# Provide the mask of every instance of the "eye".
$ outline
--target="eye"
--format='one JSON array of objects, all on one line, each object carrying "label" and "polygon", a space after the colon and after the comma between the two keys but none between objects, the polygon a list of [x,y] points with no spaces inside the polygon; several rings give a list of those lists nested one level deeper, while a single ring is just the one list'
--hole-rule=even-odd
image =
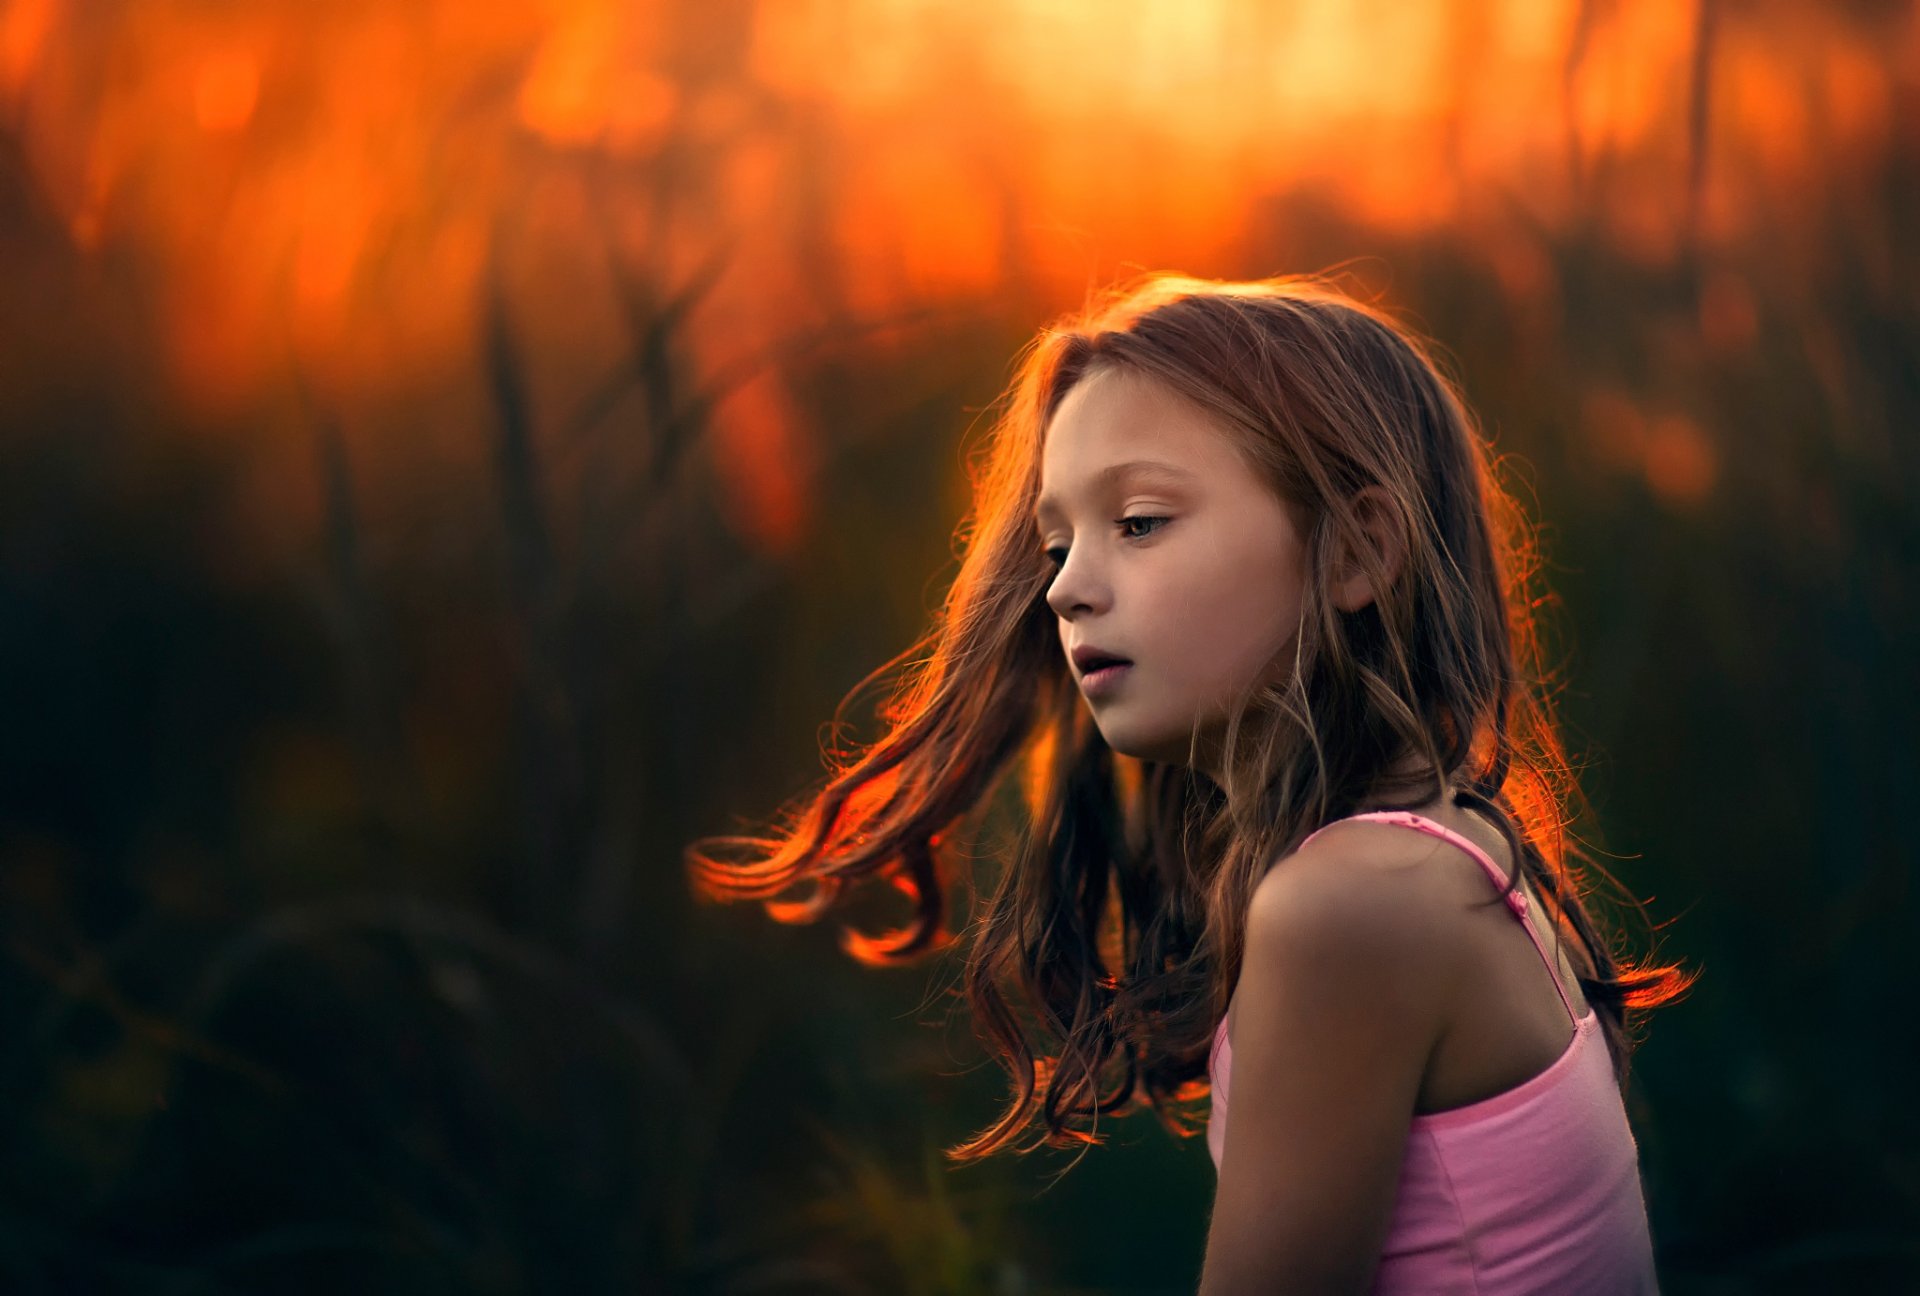
[{"label": "eye", "polygon": [[[1125,534],[1128,525],[1134,523],[1150,522],[1164,524],[1171,519],[1165,517],[1150,515],[1134,515],[1119,519],[1115,522]],[[1160,528],[1156,526],[1143,533],[1131,533],[1128,538],[1143,539]]]},{"label": "eye", "polygon": [[[1172,519],[1157,515],[1133,515],[1114,520],[1114,525],[1119,528],[1124,538],[1137,541],[1146,539]],[[1063,547],[1055,547],[1044,550],[1044,557],[1056,568],[1063,566],[1068,550]],[[1140,523],[1155,523],[1144,532],[1128,531],[1128,527]]]}]

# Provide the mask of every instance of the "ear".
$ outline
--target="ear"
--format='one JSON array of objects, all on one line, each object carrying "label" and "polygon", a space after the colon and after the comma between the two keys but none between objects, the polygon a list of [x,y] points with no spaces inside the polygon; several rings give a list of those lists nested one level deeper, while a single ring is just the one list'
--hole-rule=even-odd
[{"label": "ear", "polygon": [[[1349,502],[1362,533],[1362,540],[1384,572],[1384,578],[1390,586],[1397,579],[1405,557],[1405,533],[1401,511],[1383,486],[1369,485],[1356,493]],[[1335,567],[1336,575],[1329,592],[1335,607],[1344,612],[1356,611],[1374,601],[1377,594],[1362,555],[1348,543],[1342,545]]]}]

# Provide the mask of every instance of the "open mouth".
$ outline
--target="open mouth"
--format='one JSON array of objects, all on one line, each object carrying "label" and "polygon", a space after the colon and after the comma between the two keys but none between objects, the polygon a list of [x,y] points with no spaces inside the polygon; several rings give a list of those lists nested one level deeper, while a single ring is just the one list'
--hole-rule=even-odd
[{"label": "open mouth", "polygon": [[1103,697],[1125,678],[1133,663],[1128,660],[1113,658],[1091,660],[1080,677],[1080,685],[1082,692],[1091,698]]}]

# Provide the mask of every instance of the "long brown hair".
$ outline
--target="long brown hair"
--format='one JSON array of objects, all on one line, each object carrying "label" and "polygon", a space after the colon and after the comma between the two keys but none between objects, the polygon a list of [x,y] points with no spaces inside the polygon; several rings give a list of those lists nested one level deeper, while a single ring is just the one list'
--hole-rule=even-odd
[{"label": "long brown hair", "polygon": [[[1626,1016],[1679,998],[1697,975],[1671,965],[1630,964],[1591,911],[1596,879],[1640,907],[1570,834],[1570,806],[1588,811],[1556,730],[1537,629],[1538,548],[1519,508],[1496,480],[1497,461],[1456,389],[1411,328],[1316,277],[1221,282],[1157,273],[1118,288],[1035,337],[996,409],[985,453],[967,460],[973,505],[960,527],[961,566],[928,633],[852,691],[897,674],[880,738],[854,751],[828,751],[829,778],[783,813],[773,837],[705,837],[686,850],[697,896],[761,900],[779,921],[812,922],[838,909],[855,883],[878,876],[908,896],[914,920],[879,937],[844,928],[843,947],[876,965],[920,960],[951,943],[950,898],[959,878],[955,826],[976,821],[1010,767],[1020,770],[1024,821],[981,915],[967,927],[965,989],[978,1034],[1012,1077],[1012,1099],[997,1121],[947,1154],[958,1161],[985,1157],[1041,1124],[1018,1150],[1099,1142],[1091,1124],[1146,1103],[1176,1135],[1196,1134],[1210,1042],[1240,969],[1246,906],[1262,874],[1320,825],[1364,808],[1415,808],[1444,793],[1496,822],[1558,931],[1569,932],[1578,980],[1602,1022],[1621,1086],[1635,1042]],[[1046,427],[1064,394],[1097,366],[1119,366],[1166,384],[1233,433],[1274,490],[1306,523],[1308,582],[1291,672],[1241,698],[1225,719],[1225,768],[1218,784],[1186,766],[1117,754],[1095,728],[1065,662],[1046,592],[1054,574],[1031,528]],[[1351,504],[1356,491],[1384,487],[1401,533],[1402,565],[1390,581]],[[1327,588],[1339,554],[1359,555],[1379,596],[1351,613],[1330,603]],[[1411,754],[1419,779],[1388,777]]]}]

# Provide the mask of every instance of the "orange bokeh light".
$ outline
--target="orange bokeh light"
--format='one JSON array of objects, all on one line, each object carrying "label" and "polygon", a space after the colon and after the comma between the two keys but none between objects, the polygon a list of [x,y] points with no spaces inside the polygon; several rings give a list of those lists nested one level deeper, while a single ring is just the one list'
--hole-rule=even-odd
[{"label": "orange bokeh light", "polygon": [[[606,265],[617,252],[668,295],[720,249],[732,263],[687,328],[687,358],[702,380],[844,312],[863,319],[1017,291],[1025,301],[1067,303],[1126,266],[1173,265],[1212,274],[1284,247],[1296,213],[1326,208],[1361,231],[1456,230],[1477,244],[1514,302],[1540,302],[1556,291],[1541,235],[1590,221],[1625,257],[1670,264],[1688,236],[1732,249],[1827,168],[1890,147],[1899,64],[1920,49],[1911,15],[1869,21],[1823,7],[1763,16],[1717,10],[1704,102],[1705,158],[1694,154],[1695,10],[1651,0],[1585,8],[1572,0],[1305,0],[1286,6],[1158,0],[1123,6],[1013,0],[790,0],[710,16],[693,4],[560,0],[504,9],[438,0],[397,8],[282,6],[218,14],[17,0],[0,15],[0,86],[35,178],[83,253],[114,247],[153,266],[164,346],[183,394],[198,407],[242,412],[298,375],[330,403],[375,401],[444,388],[472,369],[487,267],[525,257],[532,238],[577,261],[578,273],[518,275],[514,311],[571,325],[569,363],[594,328],[609,364],[626,342]],[[715,429],[728,451],[805,464],[809,434],[772,372],[720,407],[718,418],[768,424]],[[770,512],[750,529],[770,546],[790,542],[802,512],[758,463],[740,462],[735,494]],[[1699,306],[1706,345],[1737,349],[1756,329],[1749,295],[1718,281]],[[1649,465],[1676,498],[1712,479],[1690,436],[1668,430]],[[577,197],[529,223],[560,177]]]},{"label": "orange bokeh light", "polygon": [[252,116],[259,92],[259,69],[257,61],[250,52],[234,50],[211,54],[201,64],[194,85],[195,119],[203,129],[214,132],[231,132],[242,129]]}]

